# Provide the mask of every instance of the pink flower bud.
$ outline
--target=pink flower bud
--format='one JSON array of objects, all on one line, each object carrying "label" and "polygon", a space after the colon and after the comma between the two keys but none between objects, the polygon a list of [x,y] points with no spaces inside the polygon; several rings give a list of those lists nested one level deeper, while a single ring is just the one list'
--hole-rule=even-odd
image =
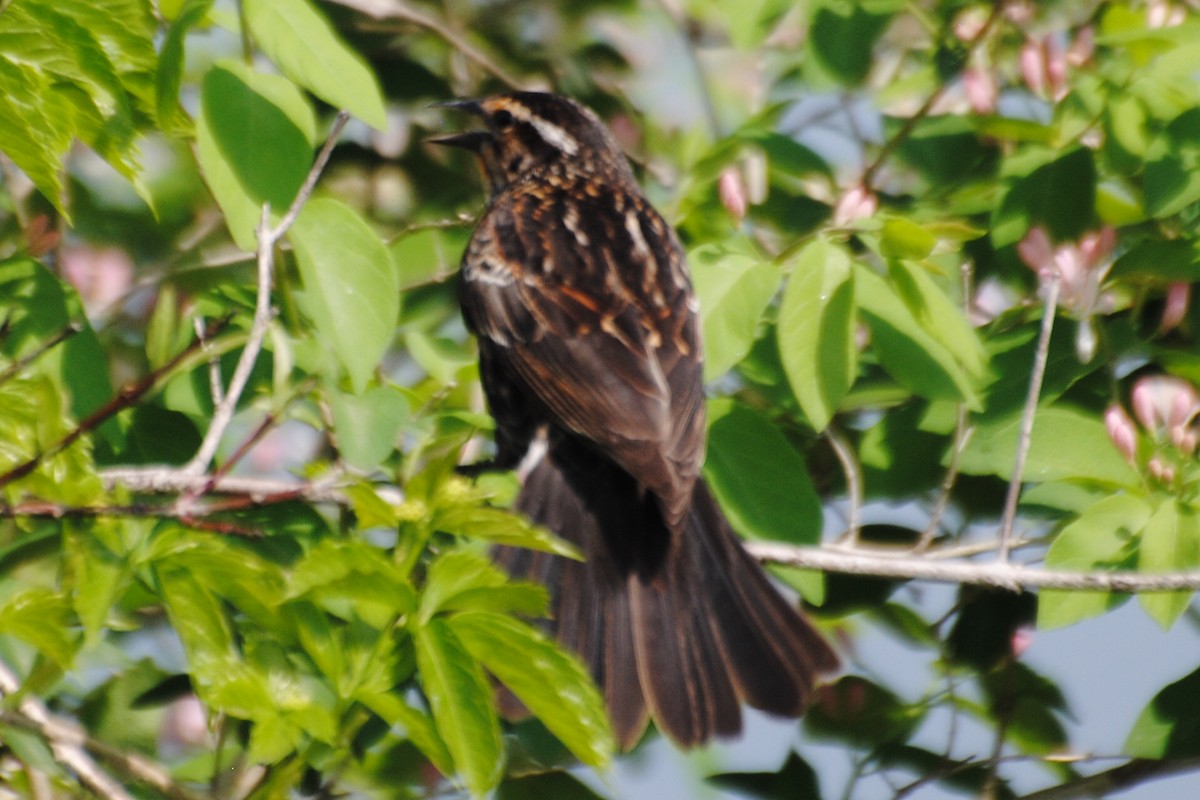
[{"label": "pink flower bud", "polygon": [[1135,415],[1145,430],[1154,434],[1159,428],[1161,418],[1158,412],[1154,378],[1141,378],[1135,385],[1131,393],[1131,400]]},{"label": "pink flower bud", "polygon": [[1023,625],[1016,628],[1011,635],[1010,642],[1011,653],[1014,658],[1019,658],[1027,651],[1034,641],[1035,635],[1034,629],[1031,626]]},{"label": "pink flower bud", "polygon": [[1020,70],[1025,83],[1032,93],[1038,96],[1043,96],[1046,85],[1046,59],[1042,44],[1033,39],[1027,39],[1020,52],[1019,57]]},{"label": "pink flower bud", "polygon": [[1131,399],[1136,417],[1145,429],[1157,437],[1175,427],[1181,427],[1189,423],[1200,410],[1200,393],[1187,381],[1171,375],[1151,375],[1139,379],[1132,388]]},{"label": "pink flower bud", "polygon": [[736,167],[727,167],[720,175],[718,186],[718,192],[722,205],[738,224],[746,215],[748,206],[745,187],[741,174]]},{"label": "pink flower bud", "polygon": [[989,114],[995,111],[997,102],[998,91],[994,75],[990,72],[977,67],[970,67],[963,71],[963,86],[969,104],[974,112],[981,114]]},{"label": "pink flower bud", "polygon": [[1061,38],[1049,34],[1043,41],[1043,51],[1045,55],[1045,73],[1050,95],[1054,101],[1061,101],[1068,93],[1067,76],[1067,59]]},{"label": "pink flower bud", "polygon": [[1186,316],[1190,305],[1191,284],[1187,282],[1172,282],[1168,288],[1160,328],[1160,332],[1164,333],[1173,329],[1179,325]]},{"label": "pink flower bud", "polygon": [[1017,247],[1019,255],[1025,264],[1034,271],[1039,273],[1052,267],[1055,260],[1055,249],[1045,229],[1040,226],[1035,226],[1028,231]]},{"label": "pink flower bud", "polygon": [[1132,421],[1122,406],[1115,404],[1107,408],[1104,414],[1105,426],[1111,441],[1128,463],[1133,464],[1135,460],[1136,448],[1136,430]]},{"label": "pink flower bud", "polygon": [[1152,476],[1163,483],[1173,483],[1175,474],[1174,468],[1168,465],[1155,455],[1148,463],[1148,468]]},{"label": "pink flower bud", "polygon": [[1079,251],[1083,258],[1084,265],[1089,269],[1095,268],[1107,260],[1115,245],[1116,234],[1115,229],[1110,226],[1105,226],[1097,230],[1085,233],[1079,241]]},{"label": "pink flower bud", "polygon": [[833,218],[834,225],[840,227],[845,226],[861,218],[869,217],[874,214],[878,206],[878,200],[876,195],[861,184],[857,184],[843,195],[835,207]]},{"label": "pink flower bud", "polygon": [[1067,55],[1067,62],[1072,66],[1078,67],[1090,62],[1094,52],[1094,31],[1091,25],[1084,25],[1078,32],[1068,48]]}]

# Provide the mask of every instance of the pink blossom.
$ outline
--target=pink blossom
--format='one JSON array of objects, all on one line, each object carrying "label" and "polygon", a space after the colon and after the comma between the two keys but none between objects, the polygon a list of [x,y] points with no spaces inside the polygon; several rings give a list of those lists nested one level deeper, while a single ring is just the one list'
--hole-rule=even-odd
[{"label": "pink blossom", "polygon": [[1010,642],[1011,653],[1014,658],[1020,658],[1029,648],[1033,643],[1035,636],[1035,632],[1034,628],[1028,625],[1023,625],[1016,628],[1011,635]]},{"label": "pink blossom", "polygon": [[1187,282],[1171,282],[1168,288],[1159,332],[1165,333],[1177,327],[1186,316],[1190,305],[1191,284]]},{"label": "pink blossom", "polygon": [[835,208],[833,216],[833,224],[838,227],[843,227],[859,219],[872,216],[878,208],[878,198],[874,193],[861,184],[857,184],[841,197]]},{"label": "pink blossom", "polygon": [[[1192,423],[1200,409],[1200,396],[1195,387],[1183,379],[1170,375],[1152,375],[1139,378],[1132,390],[1131,399],[1135,415],[1144,428],[1157,437],[1165,433],[1184,441],[1183,430]],[[1181,433],[1175,433],[1175,429],[1181,429]]]},{"label": "pink blossom", "polygon": [[745,184],[739,169],[731,166],[722,171],[718,183],[718,194],[722,204],[738,224],[746,215],[748,207]]},{"label": "pink blossom", "polygon": [[981,114],[989,114],[995,111],[997,102],[998,90],[994,75],[990,71],[977,67],[968,67],[963,73],[963,86],[969,104],[974,112]]},{"label": "pink blossom", "polygon": [[1068,64],[1074,67],[1079,67],[1089,62],[1094,54],[1094,30],[1089,24],[1079,29],[1067,50],[1066,59]]},{"label": "pink blossom", "polygon": [[1121,454],[1130,464],[1134,463],[1136,451],[1136,430],[1134,424],[1122,406],[1117,403],[1108,407],[1104,414],[1105,426],[1110,439]]},{"label": "pink blossom", "polygon": [[1024,263],[1043,277],[1051,270],[1056,271],[1060,279],[1060,305],[1075,311],[1085,318],[1104,307],[1101,287],[1111,265],[1111,256],[1115,243],[1115,230],[1107,226],[1084,234],[1077,243],[1066,243],[1054,246],[1045,230],[1039,226],[1029,229],[1023,240],[1017,245],[1018,253]]},{"label": "pink blossom", "polygon": [[1019,56],[1019,62],[1023,80],[1033,94],[1058,102],[1068,94],[1067,75],[1068,65],[1066,52],[1061,38],[1054,35],[1048,35],[1039,40],[1028,38],[1023,46]]}]

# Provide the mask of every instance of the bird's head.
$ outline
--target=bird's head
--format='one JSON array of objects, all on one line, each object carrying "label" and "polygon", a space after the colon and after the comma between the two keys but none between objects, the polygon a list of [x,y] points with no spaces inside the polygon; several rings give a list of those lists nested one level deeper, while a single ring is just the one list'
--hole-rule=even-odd
[{"label": "bird's head", "polygon": [[486,126],[481,130],[473,130],[432,138],[433,143],[461,147],[476,153],[482,161],[493,194],[528,174],[558,165],[587,172],[618,171],[623,175],[628,173],[627,161],[609,131],[591,110],[573,100],[559,95],[535,92],[516,92],[475,100],[454,101],[443,105],[466,111],[480,118]]}]

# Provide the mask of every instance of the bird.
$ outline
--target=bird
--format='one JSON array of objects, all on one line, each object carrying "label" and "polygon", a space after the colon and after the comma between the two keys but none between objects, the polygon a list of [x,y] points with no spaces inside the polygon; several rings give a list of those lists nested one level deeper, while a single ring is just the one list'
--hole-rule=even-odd
[{"label": "bird", "polygon": [[482,126],[432,138],[433,142],[474,152],[487,184],[488,201],[462,257],[458,295],[466,326],[477,338],[481,384],[495,427],[496,454],[490,468],[517,470],[523,481],[513,508],[582,550],[584,561],[511,547],[499,548],[493,557],[514,578],[541,582],[550,594],[550,625],[560,644],[578,654],[601,689],[618,747],[628,751],[641,740],[650,722],[683,749],[740,734],[743,703],[780,717],[800,717],[811,698],[819,675],[837,668],[838,658],[823,636],[775,587],[742,546],[702,476],[706,439],[703,351],[699,312],[683,248],[675,232],[645,197],[619,144],[592,110],[563,95],[525,91],[444,103],[481,120]]}]

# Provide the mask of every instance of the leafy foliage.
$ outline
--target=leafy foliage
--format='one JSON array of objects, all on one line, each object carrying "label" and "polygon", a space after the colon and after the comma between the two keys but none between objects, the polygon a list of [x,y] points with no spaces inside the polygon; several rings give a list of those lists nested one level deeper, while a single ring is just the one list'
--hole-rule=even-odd
[{"label": "leafy foliage", "polygon": [[[814,547],[825,530],[867,518],[833,553],[903,548],[989,552],[1011,481],[1023,484],[1015,556],[1057,572],[1168,574],[1200,568],[1200,374],[1192,286],[1200,277],[1200,91],[1194,79],[1200,22],[1182,3],[992,4],[759,0],[747,3],[395,4],[394,16],[368,19],[340,0],[242,0],[235,12],[210,0],[14,0],[0,4],[0,258],[0,757],[14,792],[79,794],[81,782],[23,702],[72,718],[100,743],[89,757],[132,786],[119,751],[154,759],[177,788],[212,797],[488,795],[594,797],[604,792],[564,770],[577,763],[606,770],[614,747],[600,696],[579,661],[545,636],[546,588],[509,580],[485,555],[497,543],[580,557],[573,547],[511,513],[514,475],[459,476],[456,464],[487,458],[490,421],[481,402],[474,353],[455,308],[455,268],[483,193],[469,160],[419,143],[447,123],[430,103],[522,85],[548,85],[590,104],[607,120],[688,249],[706,337],[710,448],[704,474],[735,528],[747,538]],[[780,569],[842,641],[879,630],[926,661],[929,689],[912,693],[865,657],[821,688],[802,727],[805,739],[776,772],[723,772],[711,784],[759,797],[848,797],[804,751],[813,738],[845,750],[856,781],[1009,797],[1019,761],[1039,763],[1041,779],[1070,784],[1084,771],[1053,755],[1074,746],[1066,691],[1021,658],[1030,626],[1066,627],[1126,605],[1129,594],[1062,588],[1027,595],[963,587],[947,608],[933,608],[901,579]],[[1125,754],[1142,759],[1195,759],[1195,672],[1160,690],[1130,727]],[[1179,635],[1193,591],[1143,591],[1131,607]],[[334,114],[353,115],[311,197],[303,191]],[[188,466],[209,431],[221,435],[216,463]],[[292,225],[272,249],[259,241],[300,200]],[[1048,369],[1032,406],[1026,404],[1033,363],[1044,354]],[[955,738],[959,730],[984,731],[996,745],[980,752]],[[256,308],[258,264],[270,266],[269,307]],[[537,720],[509,725],[497,708],[520,704]],[[668,38],[688,51],[647,65]],[[1033,438],[1019,476],[1015,456],[1029,421]],[[949,742],[928,734],[951,718]]]}]

